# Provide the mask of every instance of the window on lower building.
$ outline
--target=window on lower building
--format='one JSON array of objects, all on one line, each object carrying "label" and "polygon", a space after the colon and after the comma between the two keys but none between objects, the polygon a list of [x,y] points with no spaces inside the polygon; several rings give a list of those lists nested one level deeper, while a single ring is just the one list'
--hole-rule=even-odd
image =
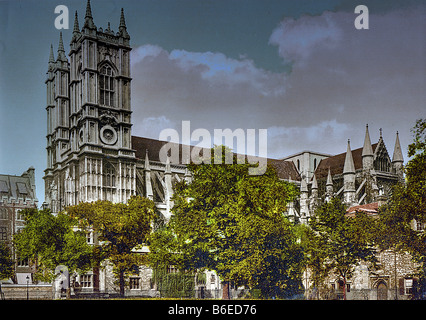
[{"label": "window on lower building", "polygon": [[0,219],[8,219],[8,212],[6,208],[1,208],[0,211]]},{"label": "window on lower building", "polygon": [[132,278],[134,277],[130,278],[130,284],[129,282],[130,288],[131,289],[140,289],[140,278],[136,277]]},{"label": "window on lower building", "polygon": [[86,240],[88,244],[93,244],[94,242],[93,231],[87,231],[86,234]]},{"label": "window on lower building", "polygon": [[84,274],[86,275],[81,275],[80,279],[81,281],[81,287],[85,288],[89,288],[93,287],[92,282],[93,284],[93,275],[89,274]]},{"label": "window on lower building", "polygon": [[7,240],[7,228],[5,227],[0,227],[0,240]]},{"label": "window on lower building", "polygon": [[22,209],[16,209],[16,220],[24,220],[24,217],[21,212],[22,212]]},{"label": "window on lower building", "polygon": [[404,282],[405,290],[405,294],[412,294],[413,284],[413,279],[405,279],[405,284]]}]

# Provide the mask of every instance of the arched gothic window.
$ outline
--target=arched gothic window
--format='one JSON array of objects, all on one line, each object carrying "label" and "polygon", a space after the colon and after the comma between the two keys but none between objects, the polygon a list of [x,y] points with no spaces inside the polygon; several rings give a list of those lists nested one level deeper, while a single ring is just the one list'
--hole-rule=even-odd
[{"label": "arched gothic window", "polygon": [[115,170],[113,166],[110,163],[106,162],[103,169],[103,182],[104,186],[111,187],[115,187]]},{"label": "arched gothic window", "polygon": [[99,79],[100,97],[100,104],[103,105],[110,106],[114,106],[114,75],[111,67],[107,65],[101,68],[100,73]]}]

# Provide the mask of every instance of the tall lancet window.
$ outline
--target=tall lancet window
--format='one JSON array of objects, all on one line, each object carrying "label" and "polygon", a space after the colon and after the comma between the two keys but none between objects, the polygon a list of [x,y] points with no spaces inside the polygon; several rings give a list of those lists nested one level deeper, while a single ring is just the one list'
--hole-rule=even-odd
[{"label": "tall lancet window", "polygon": [[108,162],[107,161],[104,165],[104,168],[103,185],[107,187],[115,187],[115,170],[113,166]]},{"label": "tall lancet window", "polygon": [[103,66],[100,71],[99,85],[100,89],[100,104],[103,105],[110,106],[114,106],[114,77],[112,69],[110,66]]}]

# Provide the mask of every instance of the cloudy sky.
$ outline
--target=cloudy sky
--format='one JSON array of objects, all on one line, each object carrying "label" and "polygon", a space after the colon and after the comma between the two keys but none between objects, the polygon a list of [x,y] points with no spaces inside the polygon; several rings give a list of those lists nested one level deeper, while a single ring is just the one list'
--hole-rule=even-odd
[{"label": "cloudy sky", "polygon": [[[365,128],[368,122],[372,143],[378,142],[380,127],[389,152],[392,157],[396,130],[399,134],[405,158],[408,144],[412,141],[411,129],[418,118],[426,117],[426,5],[424,1],[402,1],[313,0],[307,1],[261,0],[133,0],[123,1],[91,0],[95,26],[105,28],[109,21],[114,32],[118,30],[120,7],[124,8],[127,26],[131,39],[133,135],[158,138],[162,129],[172,128],[181,133],[181,121],[190,120],[192,130],[205,127],[213,135],[214,129],[268,129],[268,157],[280,158],[305,150],[336,154],[346,151],[346,142],[349,138],[354,149],[362,146]],[[46,93],[45,82],[50,45],[57,51],[59,32],[54,26],[54,8],[60,4],[68,6],[70,17],[70,29],[62,31],[67,52],[71,38],[74,12],[78,10],[80,27],[84,20],[86,0],[25,1],[0,1],[0,173],[19,175],[32,165],[36,168],[37,192],[40,204],[44,199],[43,171],[46,165],[45,141],[46,129]],[[369,30],[356,30],[354,8],[361,3],[369,8]]]}]

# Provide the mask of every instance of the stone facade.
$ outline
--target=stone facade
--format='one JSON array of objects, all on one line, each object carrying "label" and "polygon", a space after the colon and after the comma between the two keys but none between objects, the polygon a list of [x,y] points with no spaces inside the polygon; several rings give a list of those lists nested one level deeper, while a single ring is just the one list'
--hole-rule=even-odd
[{"label": "stone facade", "polygon": [[[166,221],[170,218],[172,205],[173,184],[184,179],[190,181],[191,177],[183,161],[175,163],[160,161],[160,150],[167,142],[131,135],[132,122],[130,53],[131,49],[123,9],[120,16],[118,31],[114,32],[108,22],[107,28],[96,27],[92,15],[90,1],[88,1],[82,29],[76,12],[68,58],[65,52],[62,38],[60,34],[56,60],[51,46],[46,83],[47,91],[47,166],[44,177],[45,185],[45,205],[55,214],[71,205],[99,200],[109,200],[115,203],[127,201],[131,195],[141,195],[153,200]],[[318,152],[306,151],[281,159],[267,159],[268,164],[275,168],[280,179],[294,183],[300,190],[300,198],[289,204],[287,214],[292,220],[307,223],[317,206],[333,197],[341,197],[348,206],[360,205],[376,201],[381,197],[387,197],[391,185],[403,180],[402,169],[403,158],[397,133],[393,157],[391,161],[381,134],[378,143],[371,144],[367,125],[363,148],[351,150],[349,140],[346,152],[334,156]],[[106,266],[85,275],[79,275],[73,280],[79,283],[81,290],[114,290],[110,267]],[[149,280],[152,270],[143,267],[134,283],[134,290],[152,290],[152,284]],[[211,291],[221,287],[216,274],[206,274],[211,279],[215,276],[215,281],[206,281]],[[172,146],[180,149],[194,147],[177,144]]]}]

